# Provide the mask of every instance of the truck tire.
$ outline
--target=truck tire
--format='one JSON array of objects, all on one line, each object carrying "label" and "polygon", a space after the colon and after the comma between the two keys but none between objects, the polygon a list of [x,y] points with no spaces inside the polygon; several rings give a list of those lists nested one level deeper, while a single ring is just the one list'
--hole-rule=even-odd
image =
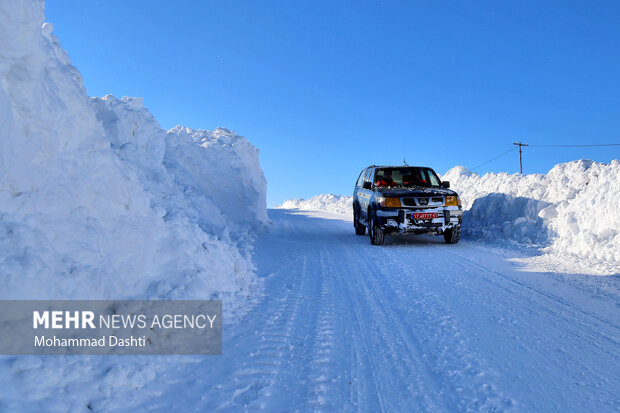
[{"label": "truck tire", "polygon": [[369,213],[369,232],[370,240],[372,245],[383,245],[385,236],[384,229],[380,226],[376,224],[376,218]]},{"label": "truck tire", "polygon": [[365,235],[366,231],[366,227],[359,222],[359,218],[358,213],[354,213],[354,226],[356,235]]},{"label": "truck tire", "polygon": [[448,229],[444,232],[443,236],[446,243],[451,244],[459,243],[461,230],[460,226],[454,228]]}]

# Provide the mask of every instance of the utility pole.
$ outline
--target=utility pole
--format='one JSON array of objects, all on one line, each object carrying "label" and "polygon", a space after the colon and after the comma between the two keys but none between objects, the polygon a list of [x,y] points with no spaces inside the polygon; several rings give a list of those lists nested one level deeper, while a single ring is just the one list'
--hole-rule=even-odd
[{"label": "utility pole", "polygon": [[513,145],[515,145],[519,146],[520,165],[520,171],[521,175],[523,175],[522,162],[522,147],[525,146],[530,146],[526,143],[518,142],[513,142]]}]

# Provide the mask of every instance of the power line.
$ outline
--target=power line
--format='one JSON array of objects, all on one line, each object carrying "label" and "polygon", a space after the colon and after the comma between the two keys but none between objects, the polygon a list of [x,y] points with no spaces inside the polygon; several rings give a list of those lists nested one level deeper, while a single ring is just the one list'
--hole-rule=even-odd
[{"label": "power line", "polygon": [[468,169],[472,171],[491,162],[503,156],[516,149],[518,148],[516,146],[500,154],[495,157],[476,166],[472,168],[470,168]]},{"label": "power line", "polygon": [[615,143],[611,144],[598,144],[578,145],[528,145],[531,147],[544,147],[550,148],[571,147],[601,147],[616,146],[620,146],[620,143]]},{"label": "power line", "polygon": [[531,145],[525,144],[518,142],[513,143],[514,147],[472,168],[469,168],[469,170],[473,171],[509,153],[518,148],[520,152],[520,157],[521,173],[522,175],[522,146],[526,146],[540,148],[569,148],[576,147],[574,148],[587,147],[603,147],[620,146],[620,143],[600,144],[569,145]]}]

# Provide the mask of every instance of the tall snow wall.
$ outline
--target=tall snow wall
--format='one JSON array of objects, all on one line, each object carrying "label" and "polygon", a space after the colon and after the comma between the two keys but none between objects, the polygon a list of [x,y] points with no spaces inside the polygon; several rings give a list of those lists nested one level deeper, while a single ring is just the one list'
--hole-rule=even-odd
[{"label": "tall snow wall", "polygon": [[0,1],[0,235],[0,298],[36,299],[145,298],[220,298],[246,294],[255,279],[250,255],[252,234],[266,221],[265,191],[266,183],[258,162],[258,151],[244,138],[226,129],[209,132],[178,127],[168,132],[162,129],[138,98],[87,97],[80,75],[52,33],[52,25],[44,22],[44,3],[38,0]]}]

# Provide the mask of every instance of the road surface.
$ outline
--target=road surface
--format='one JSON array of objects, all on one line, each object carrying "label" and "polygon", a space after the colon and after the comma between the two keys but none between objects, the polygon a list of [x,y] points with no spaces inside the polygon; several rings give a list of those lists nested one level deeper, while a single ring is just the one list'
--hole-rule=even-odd
[{"label": "road surface", "polygon": [[198,410],[294,412],[298,411],[377,412],[505,411],[608,412],[620,410],[619,277],[599,277],[526,271],[496,251],[475,243],[444,244],[441,237],[395,238],[384,246],[371,246],[367,237],[354,236],[352,224],[325,214],[271,209],[272,228],[259,241],[255,256],[263,291],[248,313],[233,324],[225,327],[224,354],[190,366],[181,366],[189,379],[176,385],[181,406],[193,405]]}]

